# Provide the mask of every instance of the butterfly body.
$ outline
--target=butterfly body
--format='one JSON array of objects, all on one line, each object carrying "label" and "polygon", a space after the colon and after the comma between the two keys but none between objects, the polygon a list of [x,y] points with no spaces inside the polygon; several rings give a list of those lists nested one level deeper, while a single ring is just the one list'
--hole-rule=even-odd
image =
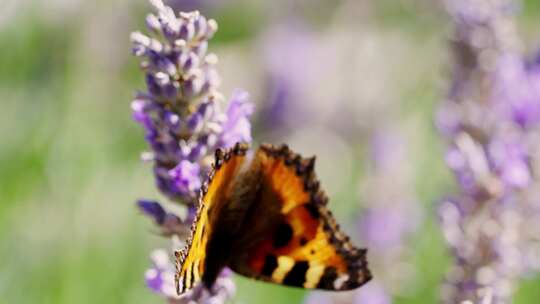
[{"label": "butterfly body", "polygon": [[255,279],[290,286],[331,290],[349,290],[360,286],[371,278],[365,257],[367,251],[353,247],[346,235],[342,233],[326,206],[327,199],[320,187],[314,172],[314,158],[305,159],[290,151],[287,146],[276,147],[263,144],[250,158],[248,145],[239,144],[227,151],[217,150],[213,170],[201,191],[198,214],[192,228],[192,235],[183,251],[177,251],[177,289],[180,294],[191,288],[200,280],[209,288],[225,266],[240,274]]}]

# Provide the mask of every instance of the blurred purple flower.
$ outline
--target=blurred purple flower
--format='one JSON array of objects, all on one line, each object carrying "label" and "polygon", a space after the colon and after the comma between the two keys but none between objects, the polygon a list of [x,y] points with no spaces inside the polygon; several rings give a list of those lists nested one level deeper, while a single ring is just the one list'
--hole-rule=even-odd
[{"label": "blurred purple flower", "polygon": [[500,59],[495,72],[494,96],[496,97],[496,102],[503,116],[507,116],[520,126],[524,128],[535,127],[540,121],[540,79],[538,71],[538,67],[534,64],[528,65],[518,56],[512,54],[503,56]]},{"label": "blurred purple flower", "polygon": [[[197,11],[177,14],[160,0],[149,0],[157,13],[146,16],[146,24],[151,34],[147,35],[137,32],[132,33],[133,54],[142,59],[141,67],[145,74],[147,91],[137,93],[132,103],[133,117],[145,130],[145,138],[151,148],[151,153],[144,153],[144,159],[153,162],[156,184],[160,191],[173,201],[187,208],[187,216],[183,220],[175,212],[167,211],[156,201],[140,200],[137,204],[140,210],[156,222],[162,235],[185,239],[195,215],[196,199],[204,179],[210,170],[214,151],[220,147],[231,147],[237,142],[251,142],[251,126],[248,118],[253,112],[253,105],[249,102],[247,93],[239,90],[234,92],[226,112],[220,110],[224,99],[217,89],[221,80],[215,68],[217,57],[207,52],[208,42],[217,29],[217,23],[200,15]],[[165,251],[153,254],[154,267],[146,273],[148,287],[166,297],[170,303],[224,303],[235,292],[228,272],[224,271],[210,291],[200,285],[179,299],[174,288],[174,269]]]},{"label": "blurred purple flower", "polygon": [[400,247],[409,234],[415,231],[419,213],[416,197],[408,190],[411,177],[407,165],[407,148],[406,143],[397,130],[388,127],[379,129],[372,138],[371,145],[370,164],[371,168],[367,187],[363,192],[366,196],[366,201],[359,223],[359,230],[363,240],[369,248],[377,252],[379,250],[383,251],[391,247]]},{"label": "blurred purple flower", "polygon": [[530,248],[537,248],[539,239],[531,233],[522,233],[531,229],[536,233],[538,229],[529,223],[538,221],[540,214],[537,202],[540,195],[535,189],[540,181],[532,169],[538,149],[538,142],[540,115],[540,94],[537,70],[534,61],[527,63],[519,53],[519,41],[512,18],[515,6],[514,2],[506,0],[456,1],[446,0],[455,28],[454,49],[455,60],[453,82],[448,98],[437,115],[437,126],[449,145],[445,158],[448,167],[453,171],[460,186],[459,193],[454,197],[442,200],[439,211],[443,233],[454,257],[455,262],[447,277],[442,294],[445,303],[460,303],[467,300],[473,303],[509,303],[517,281],[525,273],[538,268],[538,251],[534,252]]},{"label": "blurred purple flower", "polygon": [[271,27],[263,36],[261,44],[261,51],[263,55],[265,71],[267,75],[267,84],[266,103],[269,107],[261,112],[267,113],[263,118],[263,123],[271,128],[273,132],[286,132],[291,128],[300,125],[318,114],[310,107],[305,107],[301,101],[306,102],[307,92],[316,85],[318,77],[323,69],[320,65],[321,49],[315,36],[301,22],[295,21]]},{"label": "blurred purple flower", "polygon": [[531,174],[528,162],[528,159],[526,147],[517,139],[512,140],[506,139],[495,139],[489,143],[488,152],[494,171],[499,175],[502,182],[512,188],[525,188],[531,183]]},{"label": "blurred purple flower", "polygon": [[373,304],[390,304],[392,303],[391,299],[386,292],[382,286],[378,285],[376,281],[372,281],[367,284],[361,289],[356,293],[354,299],[352,303],[357,304],[362,304],[366,303]]},{"label": "blurred purple flower", "polygon": [[332,298],[329,293],[322,292],[318,292],[314,291],[316,292],[310,292],[304,301],[304,304],[333,304],[334,302]]},{"label": "blurred purple flower", "polygon": [[374,281],[370,281],[360,289],[347,293],[342,293],[322,292],[318,291],[310,293],[305,299],[304,304],[342,304],[346,303],[357,304],[391,304],[392,302],[390,297],[383,288]]},{"label": "blurred purple flower", "polygon": [[371,142],[370,157],[375,170],[386,173],[394,171],[395,167],[401,165],[406,160],[405,157],[407,154],[407,147],[404,140],[396,130],[392,130],[388,127],[378,129],[372,137]]},{"label": "blurred purple flower", "polygon": [[399,207],[377,207],[375,206],[367,210],[363,211],[362,219],[359,222],[359,230],[361,234],[361,238],[365,241],[367,247],[374,251],[384,250],[392,247],[399,246],[403,243],[404,238],[409,231],[411,219],[407,218],[406,217],[407,212]]},{"label": "blurred purple flower", "polygon": [[385,127],[377,130],[372,137],[368,175],[363,185],[361,193],[364,197],[361,214],[357,222],[358,229],[361,242],[369,249],[369,259],[375,279],[356,291],[342,295],[333,295],[325,293],[314,293],[307,297],[305,303],[360,303],[387,304],[392,303],[392,296],[398,296],[406,292],[415,280],[407,250],[406,242],[416,231],[421,218],[421,211],[414,193],[410,191],[413,178],[408,166],[408,148],[407,143],[396,128]]},{"label": "blurred purple flower", "polygon": [[[372,137],[371,146],[370,163],[367,180],[362,192],[365,198],[358,224],[361,239],[370,250],[370,260],[373,265],[376,279],[370,284],[360,290],[355,299],[355,303],[391,303],[391,296],[402,294],[414,280],[414,274],[400,267],[412,269],[407,252],[406,242],[416,231],[421,220],[421,212],[415,194],[410,191],[413,177],[409,167],[407,143],[400,133],[397,128],[385,127],[377,130]],[[407,276],[406,280],[403,275]]]}]

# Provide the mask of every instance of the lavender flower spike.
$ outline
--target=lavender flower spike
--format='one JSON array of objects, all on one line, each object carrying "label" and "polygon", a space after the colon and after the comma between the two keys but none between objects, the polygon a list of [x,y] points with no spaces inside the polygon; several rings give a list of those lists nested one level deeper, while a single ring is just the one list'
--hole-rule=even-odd
[{"label": "lavender flower spike", "polygon": [[[133,118],[145,129],[145,137],[151,151],[143,154],[145,160],[153,162],[153,170],[157,188],[172,201],[187,209],[187,215],[184,219],[174,212],[165,210],[157,201],[141,200],[137,204],[141,211],[155,221],[163,235],[183,240],[195,216],[195,205],[199,190],[211,167],[214,151],[218,148],[229,148],[238,141],[251,142],[251,126],[248,118],[253,112],[253,105],[249,102],[248,93],[239,90],[234,93],[228,106],[223,110],[224,98],[218,90],[220,79],[215,67],[217,56],[207,51],[209,41],[217,30],[217,22],[200,15],[197,11],[177,14],[160,0],[150,0],[157,13],[148,15],[145,19],[150,35],[137,32],[132,33],[133,54],[141,59],[141,69],[145,72],[146,90],[137,94],[132,102]],[[234,285],[227,271],[223,272],[212,289],[208,290],[201,285],[196,287],[193,291],[179,298],[174,291],[174,270],[166,252],[157,251],[153,256],[154,266],[145,274],[148,287],[165,297],[171,303],[224,303],[234,294]]]},{"label": "lavender flower spike", "polygon": [[217,91],[220,80],[215,67],[218,58],[213,54],[207,52],[208,42],[217,30],[217,23],[202,16],[197,12],[175,14],[170,7],[165,6],[160,0],[152,0],[151,3],[158,12],[147,16],[147,26],[152,34],[148,36],[137,31],[131,35],[134,54],[142,59],[141,66],[146,75],[147,92],[138,93],[132,104],[134,119],[142,125],[146,132],[146,139],[152,151],[156,181],[160,190],[172,200],[189,205],[193,205],[204,176],[208,173],[210,162],[209,156],[217,147],[228,147],[234,144],[233,140],[251,141],[248,117],[252,112],[252,106],[247,99],[247,93],[234,93],[229,109],[225,113],[219,110],[224,97]]},{"label": "lavender flower spike", "polygon": [[[442,200],[440,207],[441,226],[455,262],[442,289],[443,302],[448,303],[510,303],[517,280],[527,272],[538,268],[539,254],[531,249],[538,247],[538,232],[532,224],[540,219],[539,192],[534,190],[538,188],[540,180],[532,168],[538,157],[539,116],[540,96],[538,89],[540,82],[536,76],[534,67],[528,67],[518,51],[520,46],[512,18],[515,4],[508,0],[446,0],[448,10],[453,19],[455,28],[454,50],[455,60],[453,84],[447,99],[438,114],[437,123],[440,131],[449,145],[445,160],[457,179],[460,189],[458,195]],[[531,229],[535,232],[523,233]]]}]

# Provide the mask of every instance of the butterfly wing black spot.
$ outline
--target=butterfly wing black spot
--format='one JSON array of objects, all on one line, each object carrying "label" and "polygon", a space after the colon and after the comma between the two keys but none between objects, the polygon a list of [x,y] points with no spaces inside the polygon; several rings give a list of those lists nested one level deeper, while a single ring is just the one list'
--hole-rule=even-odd
[{"label": "butterfly wing black spot", "polygon": [[306,208],[311,216],[315,219],[317,219],[320,217],[320,213],[318,208],[315,204],[311,203],[309,203],[304,205],[304,208]]},{"label": "butterfly wing black spot", "polygon": [[274,237],[273,244],[274,248],[280,248],[285,246],[289,243],[292,238],[293,234],[293,231],[290,225],[286,223],[283,223],[278,226],[274,235]]},{"label": "butterfly wing black spot", "polygon": [[326,267],[322,276],[317,286],[317,288],[322,289],[333,289],[333,284],[337,277],[338,276],[337,271],[335,267],[329,266],[331,267]]},{"label": "butterfly wing black spot", "polygon": [[265,260],[264,265],[262,269],[261,274],[265,276],[271,277],[272,274],[276,268],[277,268],[278,264],[276,256],[272,255],[267,255],[265,258]]},{"label": "butterfly wing black spot", "polygon": [[294,286],[302,287],[305,281],[306,277],[306,273],[309,268],[309,263],[306,261],[297,261],[294,265],[292,269],[288,272],[284,279],[283,283],[287,285]]}]

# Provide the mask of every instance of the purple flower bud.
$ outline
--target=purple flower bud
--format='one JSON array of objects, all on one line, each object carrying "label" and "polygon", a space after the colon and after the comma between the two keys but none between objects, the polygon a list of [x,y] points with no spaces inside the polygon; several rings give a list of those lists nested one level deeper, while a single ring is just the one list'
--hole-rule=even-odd
[{"label": "purple flower bud", "polygon": [[183,72],[186,73],[190,72],[192,68],[197,67],[199,63],[199,57],[193,52],[188,52],[190,53],[183,52],[179,57],[179,64]]},{"label": "purple flower bud", "polygon": [[192,193],[199,190],[201,186],[200,169],[199,164],[192,163],[186,160],[182,160],[176,167],[169,172],[170,175],[173,179],[176,187],[180,193]]},{"label": "purple flower bud", "polygon": [[177,87],[173,84],[175,83],[168,83],[164,85],[162,91],[163,89],[163,95],[169,100],[173,100],[176,98],[177,94]]},{"label": "purple flower bud", "polygon": [[147,74],[146,77],[146,82],[148,89],[148,90],[152,95],[156,96],[160,96],[162,91],[160,86],[157,82],[155,77],[151,74]]},{"label": "purple flower bud", "polygon": [[204,125],[202,113],[196,112],[189,117],[187,125],[189,130],[193,133],[197,133],[201,131]]},{"label": "purple flower bud", "polygon": [[156,221],[156,223],[160,225],[163,224],[164,220],[165,220],[166,212],[163,208],[159,203],[155,201],[143,200],[138,200],[137,204],[140,210],[146,215],[152,218]]},{"label": "purple flower bud", "polygon": [[194,146],[191,150],[188,156],[189,159],[191,160],[195,160],[200,159],[205,156],[209,152],[207,143],[206,142],[204,143],[200,143]]},{"label": "purple flower bud", "polygon": [[193,24],[194,26],[195,37],[199,38],[203,38],[206,36],[207,26],[207,21],[205,17],[203,16],[199,16],[199,17],[195,19]]},{"label": "purple flower bud", "polygon": [[162,29],[162,26],[159,20],[159,18],[152,14],[148,14],[146,18],[146,24],[148,28],[152,31],[156,33],[161,33]]},{"label": "purple flower bud", "polygon": [[218,25],[216,21],[212,19],[211,19],[207,21],[207,25],[205,34],[204,35],[205,39],[211,39],[217,30],[218,29]]},{"label": "purple flower bud", "polygon": [[174,234],[182,238],[188,237],[190,229],[189,224],[193,220],[190,215],[186,221],[182,221],[177,215],[166,211],[158,202],[149,200],[138,200],[137,203],[138,208],[146,215],[154,220],[157,225],[160,229],[162,235],[166,236],[170,236]]},{"label": "purple flower bud", "polygon": [[136,46],[147,47],[151,44],[151,39],[147,36],[139,32],[133,32],[130,37],[131,42]]},{"label": "purple flower bud", "polygon": [[133,113],[133,118],[138,122],[144,125],[150,118],[149,117],[146,110],[148,106],[148,105],[147,101],[142,99],[136,99],[132,101],[131,106]]},{"label": "purple flower bud", "polygon": [[178,38],[186,41],[190,41],[193,38],[194,34],[194,27],[193,23],[188,21],[189,22],[183,22],[180,26],[178,36]]},{"label": "purple flower bud", "polygon": [[156,293],[161,294],[168,298],[173,299],[177,298],[174,282],[174,274],[175,270],[174,266],[170,261],[169,256],[165,250],[155,250],[151,256],[153,267],[146,271],[145,276],[145,280],[147,285],[150,289]]},{"label": "purple flower bud", "polygon": [[145,273],[145,277],[146,283],[148,287],[149,288],[156,293],[161,293],[164,283],[163,276],[162,278],[163,273],[161,270],[154,268],[149,270]]},{"label": "purple flower bud", "polygon": [[204,58],[207,53],[208,47],[208,42],[206,41],[202,41],[197,45],[192,48],[192,52],[198,56],[198,58]]},{"label": "purple flower bud", "polygon": [[195,96],[199,95],[202,81],[200,78],[196,77],[190,77],[190,78],[186,80],[183,84],[183,90],[184,96],[188,99],[194,98]]},{"label": "purple flower bud", "polygon": [[177,70],[175,64],[168,58],[162,55],[155,51],[150,51],[152,52],[149,52],[148,56],[152,65],[154,66],[156,70],[161,71],[162,71],[166,74],[172,76],[176,74]]},{"label": "purple flower bud", "polygon": [[251,127],[248,118],[254,111],[253,105],[248,102],[249,96],[247,92],[238,90],[233,93],[233,95],[226,113],[226,120],[223,126],[223,130],[220,142],[223,147],[231,147],[237,142],[251,142]]},{"label": "purple flower bud", "polygon": [[159,16],[162,21],[163,33],[165,38],[171,43],[178,39],[178,35],[180,30],[180,22],[177,18],[173,11],[170,7],[165,6],[165,7],[159,10]]},{"label": "purple flower bud", "polygon": [[181,193],[177,189],[173,180],[169,175],[165,176],[161,174],[160,175],[157,171],[165,170],[164,168],[158,167],[155,170],[155,180],[157,188],[168,196],[173,199],[177,197],[187,198],[188,196]]},{"label": "purple flower bud", "polygon": [[181,125],[181,123],[179,115],[170,111],[165,111],[164,116],[163,118],[164,122],[171,132],[176,133],[178,133],[180,129]]},{"label": "purple flower bud", "polygon": [[147,48],[145,46],[137,44],[132,47],[132,54],[136,56],[140,57],[145,55],[147,51]]},{"label": "purple flower bud", "polygon": [[215,70],[211,69],[207,69],[205,72],[205,78],[200,90],[201,94],[207,94],[211,92],[213,88],[217,87],[220,83],[221,80],[220,80],[219,76]]}]

